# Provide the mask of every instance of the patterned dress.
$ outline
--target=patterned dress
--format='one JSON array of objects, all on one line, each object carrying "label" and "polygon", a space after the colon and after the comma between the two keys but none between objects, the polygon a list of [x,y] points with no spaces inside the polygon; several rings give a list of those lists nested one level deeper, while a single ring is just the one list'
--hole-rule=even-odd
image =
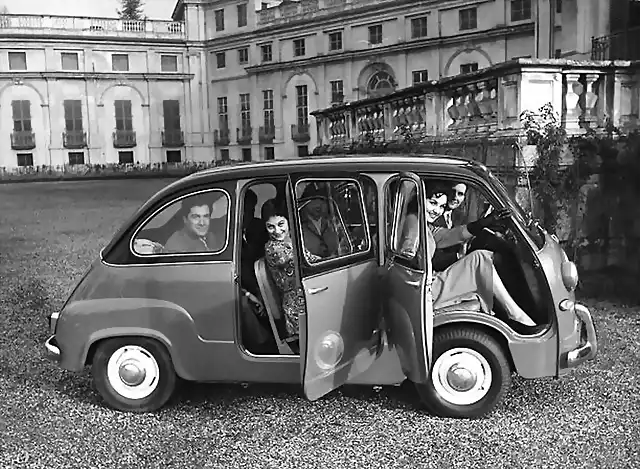
[{"label": "patterned dress", "polygon": [[[265,244],[265,261],[274,282],[280,291],[282,300],[282,307],[285,319],[287,333],[291,336],[299,333],[299,314],[305,311],[306,306],[303,288],[298,283],[295,274],[295,256],[293,247],[291,242],[271,240]],[[309,261],[319,260],[320,258],[305,251],[305,255]]]}]

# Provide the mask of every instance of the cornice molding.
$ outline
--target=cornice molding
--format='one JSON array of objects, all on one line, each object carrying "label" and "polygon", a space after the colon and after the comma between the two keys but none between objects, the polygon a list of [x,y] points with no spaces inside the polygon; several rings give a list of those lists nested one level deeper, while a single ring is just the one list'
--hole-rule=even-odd
[{"label": "cornice molding", "polygon": [[62,71],[40,72],[33,72],[29,71],[21,72],[11,71],[13,72],[0,72],[0,80],[12,80],[16,81],[40,79],[59,79],[96,80],[133,81],[191,81],[196,75],[177,73],[172,74],[162,73],[117,73],[81,72],[77,71],[69,72]]}]

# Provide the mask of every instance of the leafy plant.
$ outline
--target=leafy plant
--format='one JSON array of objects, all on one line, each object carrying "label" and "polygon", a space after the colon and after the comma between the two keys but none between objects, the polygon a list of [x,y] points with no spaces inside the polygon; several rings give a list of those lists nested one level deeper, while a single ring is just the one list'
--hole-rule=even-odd
[{"label": "leafy plant", "polygon": [[143,6],[144,4],[142,0],[120,0],[121,5],[121,9],[117,11],[118,17],[123,20],[140,21],[145,19],[143,11]]}]

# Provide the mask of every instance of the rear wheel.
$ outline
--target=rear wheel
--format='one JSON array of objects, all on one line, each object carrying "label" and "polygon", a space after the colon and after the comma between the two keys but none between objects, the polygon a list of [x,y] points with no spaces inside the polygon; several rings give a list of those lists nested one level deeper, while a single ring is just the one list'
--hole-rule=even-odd
[{"label": "rear wheel", "polygon": [[471,327],[445,329],[440,332],[436,331],[434,338],[432,369],[427,383],[417,385],[418,392],[426,408],[433,414],[443,417],[466,418],[476,418],[484,416],[494,410],[511,386],[511,371],[508,360],[500,344],[492,336]]},{"label": "rear wheel", "polygon": [[163,406],[172,395],[176,385],[176,376],[170,356],[165,347],[156,340],[142,337],[124,337],[120,338],[109,339],[99,344],[94,357],[92,371],[95,387],[108,405],[118,410],[134,412],[148,412],[156,410]]}]

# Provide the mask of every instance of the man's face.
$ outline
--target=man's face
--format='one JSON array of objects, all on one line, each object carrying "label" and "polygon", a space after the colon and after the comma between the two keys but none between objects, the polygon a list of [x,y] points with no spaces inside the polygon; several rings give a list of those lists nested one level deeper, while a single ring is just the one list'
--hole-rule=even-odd
[{"label": "man's face", "polygon": [[306,207],[306,212],[308,216],[316,220],[327,216],[328,210],[327,203],[322,199],[312,199],[307,203]]},{"label": "man's face", "polygon": [[448,208],[451,210],[457,209],[463,202],[465,198],[467,188],[466,184],[460,183],[452,187],[452,191],[453,195],[450,199],[448,203]]},{"label": "man's face", "polygon": [[184,223],[187,230],[199,237],[205,237],[208,231],[210,223],[210,209],[208,205],[197,206],[191,207],[189,214],[184,219]]}]

